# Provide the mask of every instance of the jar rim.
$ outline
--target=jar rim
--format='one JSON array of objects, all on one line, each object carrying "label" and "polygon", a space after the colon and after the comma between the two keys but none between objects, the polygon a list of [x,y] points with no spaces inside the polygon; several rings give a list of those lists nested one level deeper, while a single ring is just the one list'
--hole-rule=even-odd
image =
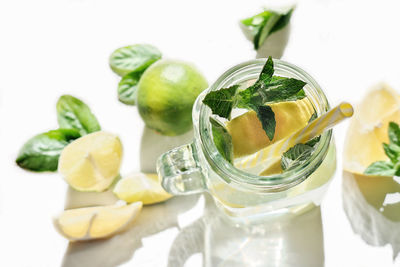
[{"label": "jar rim", "polygon": [[[246,187],[253,190],[256,189],[266,192],[274,192],[288,189],[298,184],[303,181],[318,168],[326,156],[332,137],[332,130],[327,131],[322,134],[319,144],[309,159],[302,164],[289,171],[279,174],[268,176],[259,176],[246,172],[235,167],[224,159],[217,149],[213,141],[209,118],[212,111],[201,101],[208,92],[218,90],[223,87],[227,87],[235,84],[235,78],[246,73],[259,74],[267,59],[256,59],[241,63],[229,69],[218,78],[207,90],[203,91],[197,99],[193,109],[194,115],[198,120],[198,126],[195,122],[195,135],[201,144],[201,148],[206,159],[213,170],[225,181],[241,187]],[[315,100],[319,105],[318,116],[326,112],[330,109],[328,101],[324,93],[317,82],[306,72],[300,68],[290,63],[273,58],[274,68],[307,82],[305,90],[308,97],[313,92]]]}]

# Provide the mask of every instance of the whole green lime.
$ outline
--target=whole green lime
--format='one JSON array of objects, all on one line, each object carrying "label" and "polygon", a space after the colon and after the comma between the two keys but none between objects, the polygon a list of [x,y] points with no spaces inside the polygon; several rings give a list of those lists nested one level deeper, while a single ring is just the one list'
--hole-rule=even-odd
[{"label": "whole green lime", "polygon": [[182,134],[190,130],[192,126],[192,107],[197,97],[202,91],[208,87],[208,83],[202,74],[192,65],[182,61],[162,59],[151,65],[143,74],[139,82],[137,94],[137,101],[139,112],[147,127],[151,128],[164,135],[173,136]]}]

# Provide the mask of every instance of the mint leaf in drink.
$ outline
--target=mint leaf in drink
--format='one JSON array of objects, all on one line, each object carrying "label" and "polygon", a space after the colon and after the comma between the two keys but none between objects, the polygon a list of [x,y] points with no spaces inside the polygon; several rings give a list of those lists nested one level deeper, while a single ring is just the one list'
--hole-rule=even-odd
[{"label": "mint leaf in drink", "polygon": [[273,61],[271,56],[269,57],[268,57],[267,61],[263,67],[262,71],[261,72],[259,77],[259,81],[263,81],[265,83],[269,82],[269,80],[273,77],[274,71],[274,66]]},{"label": "mint leaf in drink", "polygon": [[285,27],[289,23],[293,10],[293,8],[282,14],[271,10],[267,10],[252,17],[248,18],[242,20],[241,23],[250,30],[253,37],[254,48],[257,50],[265,41],[270,34],[279,30]]},{"label": "mint leaf in drink", "polygon": [[96,118],[93,114],[90,109],[85,103],[78,99],[70,95],[64,95],[59,98],[56,106],[57,110],[57,115],[58,121],[60,128],[70,128],[78,130],[82,136],[93,132],[101,130],[101,128]]},{"label": "mint leaf in drink", "polygon": [[396,170],[394,164],[391,162],[381,161],[377,161],[368,166],[366,170],[363,172],[366,174],[374,175],[387,176],[392,176],[396,175]]},{"label": "mint leaf in drink", "polygon": [[81,136],[78,130],[74,129],[58,129],[37,135],[30,139],[24,144],[19,153],[16,162],[21,168],[39,172],[46,171],[56,171],[57,169],[59,156],[64,147],[74,140]]},{"label": "mint leaf in drink", "polygon": [[216,91],[212,91],[207,94],[203,100],[203,103],[210,107],[213,113],[221,117],[229,119],[232,110],[235,105],[236,100],[235,95],[236,97],[236,92],[239,87],[239,85],[235,85],[228,88],[224,88]]},{"label": "mint leaf in drink", "polygon": [[400,146],[400,129],[399,125],[393,122],[390,122],[389,124],[388,131],[389,139],[391,144],[395,144],[399,146]]},{"label": "mint leaf in drink", "polygon": [[155,47],[150,45],[144,44],[138,44],[134,45],[123,47],[116,50],[112,53],[109,59],[109,64],[111,68],[114,72],[120,76],[124,76],[131,72],[143,71],[153,63],[161,58],[161,52]]},{"label": "mint leaf in drink", "polygon": [[275,115],[271,107],[269,106],[254,106],[253,108],[254,110],[257,114],[257,116],[261,123],[263,128],[267,135],[270,141],[274,138],[276,125]]},{"label": "mint leaf in drink", "polygon": [[300,165],[306,161],[311,155],[313,151],[313,147],[305,144],[299,143],[294,146],[287,151],[282,155],[281,164],[282,170],[287,171],[296,167]]},{"label": "mint leaf in drink", "polygon": [[233,151],[232,138],[226,129],[221,123],[214,119],[215,118],[210,117],[210,122],[212,126],[213,141],[219,152],[229,163],[233,163]]},{"label": "mint leaf in drink", "polygon": [[138,86],[139,81],[143,73],[143,71],[135,72],[135,71],[129,73],[122,77],[122,78],[118,85],[118,95],[119,101],[125,104],[130,105],[135,105],[136,99],[136,94]]},{"label": "mint leaf in drink", "polygon": [[309,123],[310,123],[315,120],[318,116],[316,112],[314,112],[311,116],[308,122]]},{"label": "mint leaf in drink", "polygon": [[318,136],[306,142],[305,144],[309,146],[313,147],[320,141],[320,137],[322,136]]}]

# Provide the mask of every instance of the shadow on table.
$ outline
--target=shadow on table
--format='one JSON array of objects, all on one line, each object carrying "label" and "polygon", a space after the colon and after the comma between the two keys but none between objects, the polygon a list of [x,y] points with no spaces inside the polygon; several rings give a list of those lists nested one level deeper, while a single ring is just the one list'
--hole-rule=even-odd
[{"label": "shadow on table", "polygon": [[343,190],[342,197],[345,212],[354,232],[359,235],[367,244],[375,246],[383,246],[389,243],[392,247],[394,260],[400,252],[400,177],[389,177],[375,176],[367,177],[343,171],[343,182],[342,186]]},{"label": "shadow on table", "polygon": [[[69,243],[66,253],[65,253],[62,266],[67,267],[79,266],[92,267],[107,267],[116,266],[129,260],[137,249],[142,247],[142,239],[147,236],[155,234],[164,230],[178,226],[178,215],[192,208],[197,203],[199,196],[187,196],[185,197],[175,197],[164,203],[146,206],[142,210],[140,215],[131,228],[108,239],[85,242],[81,242]],[[177,137],[168,137],[160,135],[147,128],[144,128],[141,141],[141,150],[140,154],[141,168],[142,172],[155,172],[155,166],[157,158],[163,153],[175,147],[191,142],[193,135],[193,131]],[[79,192],[69,188],[66,196],[65,209],[77,208],[82,207],[113,204],[118,200],[113,193],[111,189],[105,192],[99,193],[89,192]]]},{"label": "shadow on table", "polygon": [[232,267],[241,266],[274,266],[319,267],[324,265],[324,254],[322,226],[320,208],[316,207],[300,215],[290,219],[260,224],[250,227],[237,227],[219,215],[210,197],[206,197],[206,207],[204,216],[189,226],[182,229],[171,247],[168,267],[180,267],[185,265],[190,257],[198,253],[202,254],[204,267],[220,266],[227,266]]}]

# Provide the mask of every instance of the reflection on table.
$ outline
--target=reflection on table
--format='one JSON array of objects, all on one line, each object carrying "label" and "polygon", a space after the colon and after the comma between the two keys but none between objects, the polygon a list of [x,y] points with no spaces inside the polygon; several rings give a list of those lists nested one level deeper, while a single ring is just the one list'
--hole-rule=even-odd
[{"label": "reflection on table", "polygon": [[375,246],[383,246],[389,243],[393,250],[393,258],[394,260],[400,251],[400,177],[389,177],[375,176],[367,177],[343,171],[343,203],[345,212],[350,222],[354,232],[359,235],[368,244]]}]

